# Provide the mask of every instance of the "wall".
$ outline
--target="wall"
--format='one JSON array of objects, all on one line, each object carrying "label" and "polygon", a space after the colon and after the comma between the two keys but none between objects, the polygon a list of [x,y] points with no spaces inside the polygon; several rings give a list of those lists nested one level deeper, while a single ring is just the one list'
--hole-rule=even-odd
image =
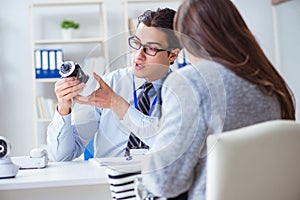
[{"label": "wall", "polygon": [[272,13],[271,4],[269,0],[233,0],[236,6],[252,32],[263,49],[265,53],[272,63],[276,62],[275,61],[274,40],[272,18]]},{"label": "wall", "polygon": [[[19,0],[2,0],[0,10],[0,59],[1,63],[0,70],[0,87],[1,91],[0,95],[0,135],[6,136],[12,142],[12,155],[24,155],[29,154],[30,149],[34,147],[32,112],[32,81],[31,60],[30,44],[29,23],[29,0],[17,1]],[[299,24],[300,18],[299,13],[299,1],[294,0],[278,6],[279,29],[281,60],[280,66],[282,72],[295,92],[297,99],[299,99],[300,89],[297,83],[297,74],[300,74],[297,70],[297,64],[296,59],[300,52],[299,35],[300,28]],[[271,62],[275,64],[275,53],[271,0],[234,0],[242,15],[264,50]],[[104,0],[107,9],[108,25],[108,34],[109,38],[116,38],[123,30],[123,25],[121,0]],[[112,43],[109,50],[111,59],[116,58],[122,49],[118,48]]]},{"label": "wall", "polygon": [[279,57],[279,61],[280,71],[287,81],[295,96],[296,102],[298,104],[298,108],[296,113],[298,121],[300,118],[300,86],[299,81],[300,71],[299,62],[300,52],[300,0],[292,0],[294,1],[289,1],[276,7],[276,11],[278,22],[279,49],[280,56]]},{"label": "wall", "polygon": [[29,22],[28,18],[29,14],[28,9],[28,0],[21,1],[11,0],[1,1],[0,12],[0,59],[1,63],[0,72],[0,114],[0,135],[5,136],[12,142],[12,152],[16,154],[27,155],[33,144],[32,133],[32,89],[32,72],[30,66],[31,61],[29,33]]}]

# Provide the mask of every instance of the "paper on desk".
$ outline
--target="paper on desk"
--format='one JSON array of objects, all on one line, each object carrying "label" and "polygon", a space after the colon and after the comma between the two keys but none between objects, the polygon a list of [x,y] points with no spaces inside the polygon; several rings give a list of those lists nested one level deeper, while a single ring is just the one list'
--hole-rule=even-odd
[{"label": "paper on desk", "polygon": [[93,158],[89,159],[89,163],[90,162],[97,165],[104,166],[110,166],[127,165],[140,164],[143,156],[133,156],[131,157],[115,157],[97,158]]},{"label": "paper on desk", "polygon": [[[122,173],[136,171],[140,171],[141,169],[141,161],[143,157],[144,156],[132,156],[129,160],[128,157],[117,157],[97,158],[93,158],[89,159],[89,161],[97,166],[104,166],[112,170],[116,173]],[[109,172],[112,173],[112,172],[113,171]]]}]

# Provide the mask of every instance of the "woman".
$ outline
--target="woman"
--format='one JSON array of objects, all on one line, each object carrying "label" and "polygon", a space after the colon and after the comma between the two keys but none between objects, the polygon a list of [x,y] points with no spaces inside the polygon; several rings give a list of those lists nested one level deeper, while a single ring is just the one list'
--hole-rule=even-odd
[{"label": "woman", "polygon": [[270,120],[281,119],[290,119],[295,120],[295,108],[292,94],[286,83],[265,55],[236,8],[230,0],[185,0],[180,7],[176,16],[174,24],[181,42],[187,53],[191,65],[172,73],[166,80],[162,89],[162,122],[158,136],[147,158],[142,167],[143,182],[148,190],[156,196],[162,196],[170,198],[196,200],[205,199],[206,175],[206,168],[205,147],[207,135],[219,133]]}]

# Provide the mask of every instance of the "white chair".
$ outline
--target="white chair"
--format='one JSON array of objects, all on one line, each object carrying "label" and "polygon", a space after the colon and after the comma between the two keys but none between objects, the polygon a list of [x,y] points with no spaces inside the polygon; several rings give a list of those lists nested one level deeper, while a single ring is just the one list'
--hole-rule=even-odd
[{"label": "white chair", "polygon": [[208,153],[207,162],[207,200],[300,200],[300,124],[294,121],[284,120],[275,120],[254,125],[242,128],[216,135],[210,135],[207,140]]}]

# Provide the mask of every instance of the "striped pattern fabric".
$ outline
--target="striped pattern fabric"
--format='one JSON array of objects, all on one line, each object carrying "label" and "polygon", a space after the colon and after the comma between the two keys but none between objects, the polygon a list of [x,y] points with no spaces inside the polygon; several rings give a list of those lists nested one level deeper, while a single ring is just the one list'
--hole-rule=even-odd
[{"label": "striped pattern fabric", "polygon": [[139,99],[138,104],[138,109],[145,114],[148,114],[150,109],[150,102],[148,94],[151,89],[153,86],[154,85],[150,82],[145,82],[143,86],[144,87],[144,91],[141,98]]},{"label": "striped pattern fabric", "polygon": [[[113,168],[107,168],[108,180],[109,180],[110,188],[113,200],[136,200],[135,184],[135,179],[141,174],[140,167],[136,165],[137,166],[132,166],[132,167],[129,171],[129,169]],[[123,166],[127,168],[130,166]]]},{"label": "striped pattern fabric", "polygon": [[[150,108],[150,102],[149,98],[148,93],[151,89],[153,86],[154,85],[150,82],[145,82],[143,85],[144,91],[141,98],[139,99],[138,104],[138,109],[143,113],[147,115],[148,115]],[[135,137],[134,133],[131,133],[129,137],[125,153],[125,156],[129,156],[129,153],[130,149],[149,149],[149,146],[147,145],[143,142],[136,136]]]}]

